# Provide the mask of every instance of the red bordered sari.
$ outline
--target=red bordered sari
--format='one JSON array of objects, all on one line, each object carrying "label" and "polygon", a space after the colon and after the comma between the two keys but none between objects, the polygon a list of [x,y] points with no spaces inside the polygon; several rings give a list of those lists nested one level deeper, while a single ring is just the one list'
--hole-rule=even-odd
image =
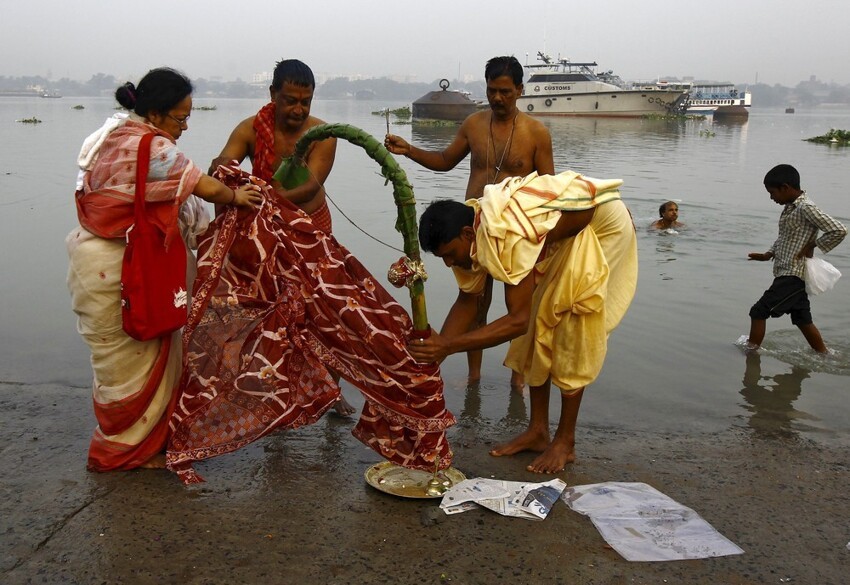
[{"label": "red bordered sari", "polygon": [[100,146],[96,160],[83,176],[83,188],[75,196],[80,224],[65,238],[70,261],[67,281],[72,299],[72,306],[78,317],[78,330],[90,348],[93,373],[93,403],[98,425],[94,432],[89,451],[88,468],[97,471],[137,468],[164,450],[168,432],[168,422],[175,407],[181,370],[181,346],[179,332],[164,338],[143,342],[131,338],[123,331],[120,301],[120,279],[126,232],[133,222],[137,152],[140,139],[146,133],[156,132],[151,148],[151,162],[145,193],[154,223],[171,237],[180,237],[179,213],[200,179],[202,172],[177,149],[171,137],[138,120],[130,119],[111,131]]}]

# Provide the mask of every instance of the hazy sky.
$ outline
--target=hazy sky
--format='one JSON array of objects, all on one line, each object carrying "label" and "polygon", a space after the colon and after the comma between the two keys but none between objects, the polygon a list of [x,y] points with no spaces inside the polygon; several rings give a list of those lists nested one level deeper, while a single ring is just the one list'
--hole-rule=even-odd
[{"label": "hazy sky", "polygon": [[785,0],[581,0],[464,1],[460,0],[315,0],[310,2],[287,0],[138,0],[134,2],[110,0],[0,0],[0,76],[38,75],[86,81],[95,73],[113,74],[121,80],[135,81],[150,68],[167,64],[193,77],[249,80],[254,73],[271,70],[279,58],[300,58],[321,75],[409,76],[417,82],[468,75],[483,77],[484,62],[494,55],[514,54],[523,64],[540,50],[576,61],[595,61],[626,79],[651,79],[660,76],[685,76],[722,81],[792,85],[812,75],[825,82],[850,83],[850,43],[847,36],[850,8],[849,0],[811,0],[807,3]]}]

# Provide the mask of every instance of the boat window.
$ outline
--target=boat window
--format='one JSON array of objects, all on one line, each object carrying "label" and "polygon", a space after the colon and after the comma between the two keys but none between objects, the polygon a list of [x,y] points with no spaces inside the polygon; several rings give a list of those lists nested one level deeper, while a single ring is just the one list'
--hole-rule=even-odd
[{"label": "boat window", "polygon": [[586,81],[590,79],[587,75],[577,74],[537,74],[531,76],[528,81],[528,83],[539,82],[565,82]]}]

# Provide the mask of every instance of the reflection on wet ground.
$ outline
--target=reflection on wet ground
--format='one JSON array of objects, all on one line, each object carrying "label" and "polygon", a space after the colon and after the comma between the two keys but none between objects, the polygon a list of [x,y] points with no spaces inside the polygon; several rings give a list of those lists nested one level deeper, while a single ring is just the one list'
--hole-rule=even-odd
[{"label": "reflection on wet ground", "polygon": [[[499,424],[504,426],[506,430],[512,430],[518,427],[524,427],[527,423],[527,410],[526,401],[528,397],[528,388],[524,387],[522,392],[494,385],[483,384],[479,381],[470,381],[465,388],[463,407],[458,416],[459,423],[465,424],[479,423],[485,420],[486,416],[481,413],[482,401],[482,390],[487,396],[486,400],[493,400],[493,394],[504,392],[507,397],[507,411],[499,420]],[[493,409],[488,407],[487,412],[492,413]]]},{"label": "reflection on wet ground", "polygon": [[757,351],[750,351],[746,356],[746,367],[742,382],[743,386],[740,393],[746,401],[744,407],[750,414],[747,425],[756,433],[767,436],[795,436],[798,432],[798,421],[806,420],[815,422],[818,418],[794,408],[793,404],[801,396],[803,381],[810,377],[811,372],[807,369],[792,365],[790,371],[769,376],[762,375],[761,356]]}]

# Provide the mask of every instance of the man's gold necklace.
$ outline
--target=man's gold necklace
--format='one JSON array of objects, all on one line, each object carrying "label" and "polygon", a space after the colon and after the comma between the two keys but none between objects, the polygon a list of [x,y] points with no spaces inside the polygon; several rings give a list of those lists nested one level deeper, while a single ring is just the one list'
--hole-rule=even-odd
[{"label": "man's gold necklace", "polygon": [[[492,183],[495,184],[502,171],[502,166],[505,159],[510,150],[512,143],[512,139],[516,125],[517,118],[519,112],[515,112],[510,132],[501,156],[498,163],[494,165],[495,172]],[[494,163],[497,156],[495,140],[493,136],[492,124],[493,116],[491,111],[489,125],[488,144],[487,148],[486,165],[488,176],[490,168],[490,150],[492,144]]]}]

